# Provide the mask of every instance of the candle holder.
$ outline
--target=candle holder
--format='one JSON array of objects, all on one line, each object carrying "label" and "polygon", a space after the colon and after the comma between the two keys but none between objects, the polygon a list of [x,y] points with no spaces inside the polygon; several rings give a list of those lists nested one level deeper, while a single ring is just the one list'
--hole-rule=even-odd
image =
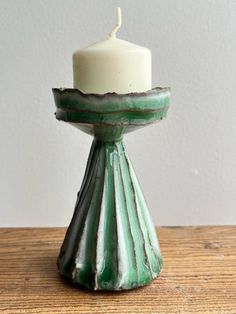
[{"label": "candle holder", "polygon": [[84,94],[76,89],[60,89],[54,88],[53,93],[57,109],[56,114],[57,119],[67,122],[85,132],[94,136],[81,188],[78,195],[73,216],[64,239],[57,262],[60,274],[89,289],[96,290],[117,290],[132,289],[150,283],[162,271],[162,259],[154,226],[150,217],[148,209],[132,166],[122,141],[124,134],[148,125],[165,117],[169,106],[170,88],[155,88],[147,92],[124,94],[108,93],[103,95],[93,94]]}]

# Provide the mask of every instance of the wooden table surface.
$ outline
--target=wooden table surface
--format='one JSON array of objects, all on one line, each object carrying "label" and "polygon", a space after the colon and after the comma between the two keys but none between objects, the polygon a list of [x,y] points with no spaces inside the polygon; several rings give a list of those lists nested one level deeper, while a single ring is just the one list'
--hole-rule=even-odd
[{"label": "wooden table surface", "polygon": [[38,228],[0,229],[0,313],[94,313],[98,314],[103,313],[194,313],[236,313],[236,227],[228,226],[220,227],[167,227],[159,228],[158,232],[164,261],[164,269],[160,276],[149,286],[126,292],[92,292],[83,290],[59,277],[55,263],[62,240],[65,232],[65,228]]}]

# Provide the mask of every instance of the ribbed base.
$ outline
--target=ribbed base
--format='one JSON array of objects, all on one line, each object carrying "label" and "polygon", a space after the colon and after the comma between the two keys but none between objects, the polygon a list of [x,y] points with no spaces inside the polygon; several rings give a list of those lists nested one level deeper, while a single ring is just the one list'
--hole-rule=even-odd
[{"label": "ribbed base", "polygon": [[91,149],[83,182],[79,192],[73,217],[65,237],[58,259],[58,267],[61,274],[87,288],[97,290],[115,290],[130,289],[148,284],[154,278],[159,274],[162,268],[162,260],[156,235],[147,207],[131,164],[128,158],[122,142],[102,142],[94,140]]}]

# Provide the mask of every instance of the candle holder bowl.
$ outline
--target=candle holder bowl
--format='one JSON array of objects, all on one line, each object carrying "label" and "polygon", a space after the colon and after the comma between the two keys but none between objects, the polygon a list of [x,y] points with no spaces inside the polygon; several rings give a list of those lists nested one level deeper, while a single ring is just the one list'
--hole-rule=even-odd
[{"label": "candle holder bowl", "polygon": [[67,122],[94,137],[89,156],[81,188],[78,194],[73,216],[64,239],[57,262],[60,274],[84,287],[94,290],[120,290],[131,289],[146,285],[159,275],[162,269],[162,259],[155,229],[133,168],[126,151],[122,140],[124,134],[161,120],[166,116],[169,105],[170,95],[170,88],[155,88],[147,92],[124,94],[108,93],[103,95],[95,94],[84,94],[76,89],[62,89],[54,88],[53,92],[56,106],[56,119]]}]

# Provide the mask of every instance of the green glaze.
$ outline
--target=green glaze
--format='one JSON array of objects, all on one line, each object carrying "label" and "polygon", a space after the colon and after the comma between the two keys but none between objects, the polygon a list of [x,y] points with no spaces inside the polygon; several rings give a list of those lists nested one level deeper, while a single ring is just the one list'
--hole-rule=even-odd
[{"label": "green glaze", "polygon": [[165,117],[169,106],[170,92],[170,88],[156,88],[144,93],[119,94],[113,93],[108,93],[104,95],[88,94],[84,94],[76,89],[58,89],[54,88],[53,91],[57,109],[56,114],[56,118],[69,123],[85,132],[94,136],[99,140],[108,141],[120,140],[124,134],[159,120]]},{"label": "green glaze", "polygon": [[166,115],[169,103],[170,92],[168,88],[163,89],[157,88],[145,93],[138,93],[122,95],[108,93],[104,95],[84,94],[77,90],[71,89],[53,89],[57,109],[56,118],[65,121],[94,136],[94,140],[90,152],[82,185],[78,195],[73,216],[65,237],[57,262],[60,273],[71,280],[87,288],[95,290],[116,290],[131,289],[148,284],[159,274],[162,268],[162,260],[154,226],[151,220],[148,209],[132,166],[125,149],[122,140],[123,134],[144,126],[161,119]]}]

